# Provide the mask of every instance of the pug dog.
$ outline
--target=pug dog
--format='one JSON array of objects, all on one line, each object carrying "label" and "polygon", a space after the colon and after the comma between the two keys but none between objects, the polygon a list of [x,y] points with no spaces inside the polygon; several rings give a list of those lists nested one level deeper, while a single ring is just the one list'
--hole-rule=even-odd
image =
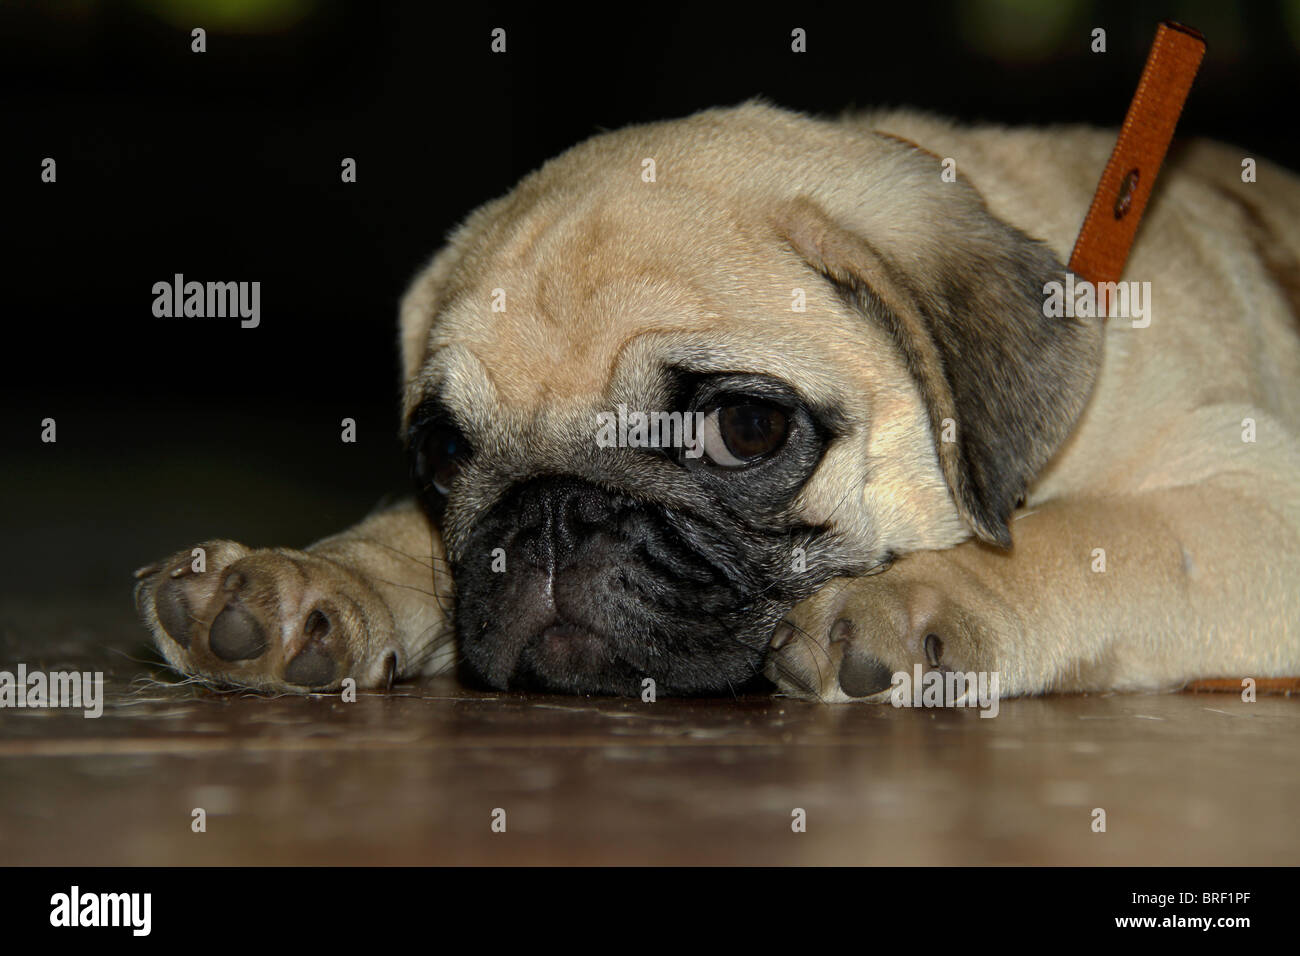
[{"label": "pug dog", "polygon": [[223,684],[285,693],[387,687],[396,679],[449,671],[486,688],[603,695],[663,694],[727,695],[761,688],[826,702],[886,699],[895,672],[997,672],[1002,695],[1175,687],[1194,678],[1300,674],[1300,180],[1263,160],[1246,183],[1241,150],[1198,140],[1170,153],[1128,264],[1133,315],[1106,318],[1050,305],[1054,290],[1075,279],[1063,267],[1114,142],[1113,131],[966,126],[904,110],[821,120],[753,102],[596,136],[556,158],[468,217],[415,280],[400,307],[404,439],[416,494],[303,551],[210,541],[137,572],[137,606],[162,655],[177,671]]}]

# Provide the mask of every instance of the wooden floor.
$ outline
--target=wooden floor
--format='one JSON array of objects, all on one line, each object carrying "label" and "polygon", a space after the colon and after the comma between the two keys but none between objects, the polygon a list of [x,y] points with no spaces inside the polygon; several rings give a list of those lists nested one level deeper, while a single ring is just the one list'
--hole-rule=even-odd
[{"label": "wooden floor", "polygon": [[[1253,704],[1227,693],[1073,697],[1003,701],[998,718],[981,720],[976,711],[916,711],[877,706],[825,707],[778,699],[699,702],[524,698],[463,693],[451,682],[402,686],[392,696],[263,699],[171,685],[144,644],[130,601],[131,568],[186,543],[222,533],[257,543],[299,543],[356,519],[355,502],[371,494],[360,476],[353,499],[312,499],[303,479],[271,461],[257,473],[220,474],[177,460],[174,504],[158,502],[158,464],[95,470],[92,481],[74,469],[17,468],[0,477],[5,500],[25,502],[5,523],[0,559],[0,667],[103,670],[109,692],[103,716],[95,721],[68,711],[0,709],[0,862],[11,864],[180,864],[697,863],[794,864],[1294,864],[1300,861],[1300,697],[1262,696]],[[193,809],[206,810],[206,833],[191,831]],[[1094,807],[1106,812],[1106,833],[1092,832]],[[795,808],[806,811],[806,833],[790,829]],[[505,810],[506,833],[491,830],[497,808]],[[212,491],[193,491],[204,474]]]},{"label": "wooden floor", "polygon": [[[154,684],[150,669],[119,656],[108,677],[111,695],[98,721],[70,711],[0,710],[0,859],[9,864],[371,864],[614,863],[877,864],[1293,864],[1300,860],[1299,699],[1267,696],[1248,704],[1229,694],[1075,697],[1004,701],[998,718],[981,720],[976,711],[910,711],[878,706],[825,707],[778,699],[699,702],[529,698],[462,693],[451,681],[397,687],[393,695],[269,699]],[[793,809],[806,811],[806,833],[791,832]],[[206,833],[192,832],[192,810],[206,810]],[[1106,833],[1092,832],[1094,807],[1106,811]],[[490,827],[497,808],[505,811],[506,833]]]}]

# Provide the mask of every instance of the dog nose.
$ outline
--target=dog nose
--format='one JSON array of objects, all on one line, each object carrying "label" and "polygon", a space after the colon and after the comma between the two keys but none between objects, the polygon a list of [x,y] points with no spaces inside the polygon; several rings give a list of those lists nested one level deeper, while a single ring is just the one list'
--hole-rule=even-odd
[{"label": "dog nose", "polygon": [[532,480],[517,489],[509,508],[516,516],[516,542],[525,560],[540,568],[558,570],[572,563],[595,532],[607,529],[619,505],[610,493],[590,483],[575,478],[551,476]]}]

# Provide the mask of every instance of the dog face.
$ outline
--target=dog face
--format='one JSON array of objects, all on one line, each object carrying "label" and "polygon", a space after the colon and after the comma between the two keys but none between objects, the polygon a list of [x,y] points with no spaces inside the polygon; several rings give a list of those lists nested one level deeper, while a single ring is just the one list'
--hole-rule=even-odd
[{"label": "dog face", "polygon": [[[465,676],[496,687],[636,695],[647,677],[664,693],[715,693],[752,685],[774,627],[794,604],[836,577],[880,570],[898,553],[953,545],[971,534],[1006,546],[1009,515],[1032,477],[1064,438],[1092,388],[1100,339],[1096,326],[1042,317],[1042,289],[1064,271],[1046,248],[990,215],[969,184],[942,182],[938,158],[888,136],[753,104],[596,137],[554,160],[466,220],[409,291],[402,308],[405,435],[419,492],[441,533],[456,585],[456,636]],[[681,441],[645,440],[634,413],[650,413]],[[606,441],[614,419],[632,421],[630,441]]]}]

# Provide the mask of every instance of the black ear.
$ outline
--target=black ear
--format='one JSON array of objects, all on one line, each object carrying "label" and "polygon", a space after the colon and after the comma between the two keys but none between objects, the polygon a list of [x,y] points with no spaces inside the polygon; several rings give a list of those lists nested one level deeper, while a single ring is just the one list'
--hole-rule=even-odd
[{"label": "black ear", "polygon": [[838,224],[810,199],[796,199],[777,219],[779,229],[797,251],[836,287],[848,304],[886,329],[900,350],[926,404],[940,463],[960,513],[980,540],[1010,547],[1009,517],[1035,476],[1069,433],[1088,398],[1100,363],[1101,321],[1044,316],[1045,284],[1064,281],[1065,268],[1046,246],[991,215],[973,189],[961,183],[933,187],[948,190],[953,200],[940,230],[930,223],[917,223],[916,240],[904,248],[879,248],[866,236]]}]

